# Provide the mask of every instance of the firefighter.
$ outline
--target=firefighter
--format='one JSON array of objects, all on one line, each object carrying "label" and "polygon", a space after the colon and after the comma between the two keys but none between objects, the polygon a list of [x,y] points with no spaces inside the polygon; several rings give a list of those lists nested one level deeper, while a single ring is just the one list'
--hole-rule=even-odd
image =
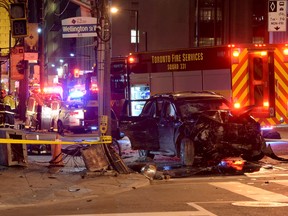
[{"label": "firefighter", "polygon": [[52,118],[51,122],[50,131],[57,132],[58,132],[58,124],[57,124],[59,117],[61,103],[61,99],[55,95],[52,95],[51,98],[50,106],[51,110],[51,120]]},{"label": "firefighter", "polygon": [[25,125],[25,129],[28,130],[36,130],[39,125],[38,124],[37,113],[38,115],[38,106],[43,106],[43,102],[37,92],[32,92],[30,96],[28,98],[26,104],[26,109],[25,118],[26,116]]},{"label": "firefighter", "polygon": [[1,90],[0,103],[0,127],[4,127],[5,123],[5,109],[4,102],[4,98],[6,94],[6,91],[5,90]]},{"label": "firefighter", "polygon": [[14,99],[12,95],[11,94],[7,95],[6,90],[2,89],[4,90],[1,90],[1,97],[4,107],[5,111],[4,126],[4,127],[9,128],[7,127],[14,128],[15,122],[15,114],[16,104]]}]

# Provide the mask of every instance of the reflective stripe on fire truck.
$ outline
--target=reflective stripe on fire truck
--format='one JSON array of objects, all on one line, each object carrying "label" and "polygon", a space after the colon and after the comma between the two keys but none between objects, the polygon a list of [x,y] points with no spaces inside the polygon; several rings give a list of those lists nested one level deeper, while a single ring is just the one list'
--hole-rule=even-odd
[{"label": "reflective stripe on fire truck", "polygon": [[[288,69],[288,63],[284,61],[285,57],[283,54],[283,46],[276,45],[269,50],[274,50],[274,66],[275,86],[275,117],[265,118],[255,118],[262,126],[275,125],[281,124],[280,119],[282,119],[284,124],[288,124]],[[250,105],[249,94],[249,81],[248,48],[242,48],[240,53],[238,61],[231,61],[236,63],[232,65],[232,92],[234,103],[237,102],[244,106]],[[272,115],[274,107],[269,107],[270,114]]]}]

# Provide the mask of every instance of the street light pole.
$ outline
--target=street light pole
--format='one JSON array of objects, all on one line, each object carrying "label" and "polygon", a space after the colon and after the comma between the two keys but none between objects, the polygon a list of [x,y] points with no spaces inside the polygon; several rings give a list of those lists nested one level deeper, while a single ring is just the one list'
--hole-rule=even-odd
[{"label": "street light pole", "polygon": [[[134,12],[135,19],[135,38],[136,36],[135,41],[135,52],[138,52],[139,50],[139,14],[138,10],[126,9],[122,9],[123,11]],[[117,13],[119,9],[116,7],[111,7],[110,12],[113,13]],[[134,36],[134,35],[130,35],[133,36]]]},{"label": "street light pole", "polygon": [[134,10],[135,16],[135,25],[136,37],[135,44],[136,42],[135,47],[135,52],[138,52],[139,48],[139,31],[138,33],[139,29],[139,22],[138,24],[139,20],[139,16],[138,18],[139,15],[138,10]]}]

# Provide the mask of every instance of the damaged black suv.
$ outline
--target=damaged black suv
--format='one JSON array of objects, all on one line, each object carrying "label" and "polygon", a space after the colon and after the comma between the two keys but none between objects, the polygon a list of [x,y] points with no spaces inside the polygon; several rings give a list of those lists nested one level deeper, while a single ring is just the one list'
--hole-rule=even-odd
[{"label": "damaged black suv", "polygon": [[260,126],[249,114],[250,106],[242,110],[233,110],[230,103],[224,97],[213,92],[202,91],[204,92],[187,92],[171,93],[155,95],[147,100],[139,116],[122,116],[120,123],[121,128],[131,141],[131,146],[133,150],[138,150],[143,154],[152,158],[157,154],[169,156],[176,156],[180,158],[183,165],[191,166],[198,161],[206,164],[215,165],[221,161],[224,157],[236,157],[240,156],[244,159],[253,161],[262,159],[264,156],[263,149],[266,148],[266,143],[261,134]]}]

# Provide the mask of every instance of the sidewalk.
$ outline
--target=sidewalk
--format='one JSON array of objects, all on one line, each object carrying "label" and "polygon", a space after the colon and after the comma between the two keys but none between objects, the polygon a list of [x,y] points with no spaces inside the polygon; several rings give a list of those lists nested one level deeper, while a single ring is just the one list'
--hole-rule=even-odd
[{"label": "sidewalk", "polygon": [[0,190],[0,210],[4,208],[8,208],[21,205],[39,205],[47,203],[61,202],[65,202],[69,200],[73,200],[85,198],[91,199],[102,196],[115,194],[145,186],[150,184],[149,180],[144,175],[137,173],[123,174],[119,174],[113,170],[109,170],[101,174],[96,172],[90,173],[86,170],[83,160],[75,158],[65,158],[65,167],[55,167],[49,168],[49,162],[51,159],[51,155],[45,156],[28,156],[28,167],[10,167],[0,166],[0,178],[2,186]]}]

